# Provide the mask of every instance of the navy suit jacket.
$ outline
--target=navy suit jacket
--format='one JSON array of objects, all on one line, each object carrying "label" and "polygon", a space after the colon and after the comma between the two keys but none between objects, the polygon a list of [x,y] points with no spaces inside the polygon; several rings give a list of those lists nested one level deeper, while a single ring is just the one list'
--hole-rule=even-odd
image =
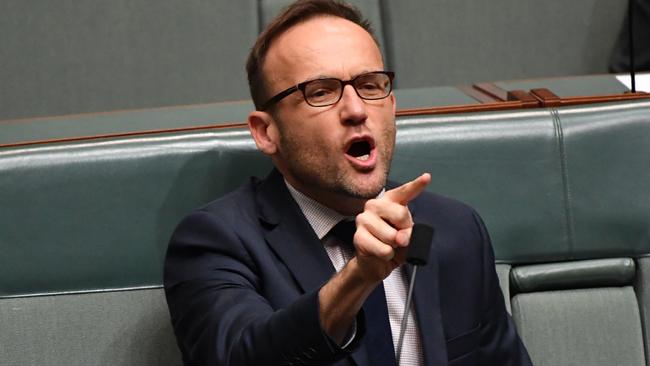
[{"label": "navy suit jacket", "polygon": [[[280,173],[275,170],[265,180],[253,179],[235,191],[192,213],[180,223],[171,239],[165,264],[164,285],[174,330],[186,365],[351,365],[368,366],[367,350],[361,341],[365,331],[363,311],[357,317],[357,337],[345,351],[333,345],[320,326],[318,307],[318,290],[336,273],[326,251],[288,191]],[[530,360],[505,309],[495,270],[493,253],[486,230],[478,215],[469,207],[453,200],[425,192],[409,204],[414,221],[434,226],[435,232],[428,265],[420,269],[414,292],[414,306],[420,331],[426,365],[530,365]]]}]

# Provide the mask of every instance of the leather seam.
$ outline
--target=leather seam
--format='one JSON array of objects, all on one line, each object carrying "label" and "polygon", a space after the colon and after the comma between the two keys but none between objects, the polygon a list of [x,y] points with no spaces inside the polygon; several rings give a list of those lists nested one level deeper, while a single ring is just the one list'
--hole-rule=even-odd
[{"label": "leather seam", "polygon": [[557,140],[561,177],[562,181],[563,201],[567,243],[569,251],[569,258],[574,259],[574,237],[573,216],[571,206],[571,197],[572,199],[569,177],[565,140],[561,120],[557,109],[553,108],[549,110],[552,116]]},{"label": "leather seam", "polygon": [[32,298],[40,297],[74,295],[84,295],[108,293],[121,292],[133,291],[152,290],[163,289],[163,284],[157,284],[155,285],[147,285],[124,287],[114,287],[101,289],[82,289],[78,290],[48,291],[28,293],[10,294],[0,295],[0,300]]}]

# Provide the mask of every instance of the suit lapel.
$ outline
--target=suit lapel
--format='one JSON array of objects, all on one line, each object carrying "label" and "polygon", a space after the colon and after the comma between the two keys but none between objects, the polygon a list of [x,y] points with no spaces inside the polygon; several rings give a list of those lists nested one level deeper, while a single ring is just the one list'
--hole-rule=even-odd
[{"label": "suit lapel", "polygon": [[260,213],[260,219],[268,229],[264,236],[272,249],[293,275],[303,292],[308,292],[317,290],[334,274],[335,270],[321,242],[316,235],[289,192],[281,174],[275,168],[268,177],[260,183],[256,197]]},{"label": "suit lapel", "polygon": [[[268,177],[259,184],[256,197],[257,203],[260,209],[259,218],[267,229],[265,237],[269,245],[279,258],[286,265],[303,292],[316,291],[335,274],[335,270],[321,242],[316,235],[288,190],[281,174],[275,168]],[[368,365],[366,350],[362,344],[351,356],[357,366],[364,366]],[[345,364],[346,360],[342,360],[337,364]]]},{"label": "suit lapel", "polygon": [[[438,254],[435,235],[434,236],[427,265],[423,266],[419,268],[414,289],[413,300],[417,319],[421,337],[422,346],[424,354],[424,364],[429,366],[448,365],[446,349],[446,343],[444,333],[442,326],[442,317],[440,307],[440,298]],[[409,280],[412,274],[412,266],[408,264],[406,267]],[[415,222],[418,222],[417,218],[417,214],[411,206],[410,208]]]}]

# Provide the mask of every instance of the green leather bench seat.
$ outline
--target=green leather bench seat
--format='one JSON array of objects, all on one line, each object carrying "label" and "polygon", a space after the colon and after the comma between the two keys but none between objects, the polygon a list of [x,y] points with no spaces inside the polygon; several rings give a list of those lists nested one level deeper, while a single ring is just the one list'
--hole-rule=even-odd
[{"label": "green leather bench seat", "polygon": [[[61,144],[50,144],[4,149],[0,151],[0,196],[4,207],[0,242],[8,247],[0,259],[0,280],[0,293],[7,295],[138,286],[158,284],[167,239],[179,219],[190,210],[238,186],[250,175],[264,176],[270,168],[270,161],[257,151],[247,129],[236,128],[174,134],[162,134]],[[567,249],[559,145],[553,118],[548,110],[536,111],[405,118],[399,120],[398,145],[391,178],[398,180],[409,179],[423,171],[430,171],[434,178],[430,189],[464,200],[475,206],[484,217],[491,231],[499,261],[510,262],[562,258]]]},{"label": "green leather bench seat", "polygon": [[562,257],[566,251],[565,228],[561,172],[559,162],[559,146],[554,121],[548,109],[505,113],[501,112],[440,116],[402,118],[398,130],[398,144],[391,174],[395,179],[406,180],[423,171],[429,171],[432,175],[432,182],[427,189],[465,201],[475,207],[485,220],[495,245],[496,257],[500,262],[539,261]]},{"label": "green leather bench seat", "polygon": [[528,265],[515,267],[510,274],[513,290],[518,293],[525,292],[560,290],[570,288],[582,288],[612,286],[624,286],[633,284],[636,274],[636,268],[634,260],[630,258],[606,258],[602,259]]},{"label": "green leather bench seat", "polygon": [[512,311],[514,320],[535,364],[540,366],[585,364],[592,365],[645,365],[642,323],[639,307],[633,286],[636,277],[634,260],[630,258],[604,259],[541,264],[515,267],[511,273],[513,288],[517,293],[512,299]]},{"label": "green leather bench seat", "polygon": [[240,185],[246,175],[263,173],[269,169],[270,161],[257,152],[247,130],[235,130],[143,137],[0,149],[0,196],[1,218],[0,243],[3,254],[0,258],[0,296],[103,289],[117,289],[161,284],[162,266],[168,240],[175,226],[187,212]]},{"label": "green leather bench seat", "polygon": [[136,366],[182,366],[181,357],[175,341],[162,289],[141,289],[137,291],[118,291],[0,299],[0,317],[2,324],[0,335],[0,363],[4,366],[42,366],[46,365],[87,366],[121,365]]},{"label": "green leather bench seat", "polygon": [[639,313],[639,309],[634,290],[631,286],[624,286],[527,293],[515,295],[512,301],[513,317],[523,342],[525,343],[534,365],[539,366],[574,365],[607,366],[613,365],[642,366],[646,364],[644,353],[643,336]]},{"label": "green leather bench seat", "polygon": [[638,106],[648,106],[649,101],[636,104],[610,105],[597,105],[579,108],[558,109],[556,117],[563,125],[566,196],[567,204],[568,232],[571,248],[575,257],[580,257],[580,253],[589,253],[593,256],[643,255],[649,252],[650,240],[650,112]]},{"label": "green leather bench seat", "polygon": [[612,257],[623,255],[636,257],[636,261],[627,258],[543,264],[514,267],[510,275],[513,281],[512,315],[535,364],[543,366],[580,364],[599,365],[645,365],[649,357],[650,344],[648,334],[650,318],[648,314],[649,263],[646,257],[650,240],[650,173],[647,168],[650,164],[650,115],[647,110],[636,108],[649,102],[638,104],[616,105],[596,105],[588,107],[559,109],[552,112],[561,125],[561,160],[566,207],[567,249],[565,260],[584,258],[587,253],[591,258]]},{"label": "green leather bench seat", "polygon": [[[246,128],[238,127],[156,134],[0,148],[0,313],[3,329],[24,330],[19,341],[3,330],[0,342],[0,360],[11,360],[11,365],[35,365],[52,356],[58,364],[104,364],[111,353],[115,364],[179,364],[176,348],[164,349],[165,363],[154,355],[159,346],[173,344],[160,289],[163,258],[170,233],[182,215],[238,186],[250,175],[266,175],[271,161],[257,152]],[[556,346],[567,344],[567,338],[589,350],[588,340],[608,354],[615,355],[624,347],[633,347],[621,364],[634,364],[647,356],[638,353],[648,341],[639,330],[648,331],[650,295],[650,234],[650,172],[650,101],[594,105],[579,107],[449,115],[399,117],[398,122],[398,144],[390,178],[403,181],[429,170],[434,178],[428,189],[463,200],[478,209],[490,231],[504,292],[510,299],[510,273],[520,272],[531,266],[560,261],[578,267],[573,261],[627,257],[635,263],[636,275],[620,283],[609,282],[523,292],[513,287],[512,313],[536,362]],[[575,334],[611,326],[613,336],[628,332],[608,348],[597,338],[580,338]],[[558,338],[530,338],[529,334],[544,334],[534,324],[550,316],[541,328]],[[142,355],[132,355],[133,348],[144,339],[152,340]],[[553,304],[564,304],[554,319]],[[585,301],[589,302],[587,311],[579,312]],[[120,118],[130,119],[126,111]]]}]

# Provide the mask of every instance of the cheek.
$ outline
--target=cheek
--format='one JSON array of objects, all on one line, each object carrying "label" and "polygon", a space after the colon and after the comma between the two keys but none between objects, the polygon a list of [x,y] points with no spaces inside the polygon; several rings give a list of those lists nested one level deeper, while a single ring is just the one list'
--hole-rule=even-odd
[{"label": "cheek", "polygon": [[382,134],[382,138],[384,143],[383,150],[388,158],[392,157],[392,152],[393,154],[396,138],[396,127],[394,122],[388,121],[384,127]]},{"label": "cheek", "polygon": [[315,119],[311,120],[307,119],[301,127],[296,124],[297,128],[292,128],[287,131],[284,131],[284,137],[291,140],[293,145],[299,144],[302,150],[334,150],[339,145],[340,140],[337,136],[336,129],[329,127],[324,123],[319,123],[319,120]]},{"label": "cheek", "polygon": [[280,149],[287,159],[312,159],[324,154],[328,154],[328,151],[331,147],[332,142],[327,140],[324,136],[325,131],[321,130],[313,131],[306,128],[292,128],[279,131],[280,137]]},{"label": "cheek", "polygon": [[393,155],[395,143],[395,136],[394,134],[390,134],[386,136],[386,141],[384,149],[383,148],[385,155],[386,159],[391,160]]},{"label": "cheek", "polygon": [[391,117],[387,117],[386,115],[382,115],[383,126],[382,130],[383,136],[387,141],[391,141],[393,142],[395,141],[396,133],[396,128],[395,119]]}]

